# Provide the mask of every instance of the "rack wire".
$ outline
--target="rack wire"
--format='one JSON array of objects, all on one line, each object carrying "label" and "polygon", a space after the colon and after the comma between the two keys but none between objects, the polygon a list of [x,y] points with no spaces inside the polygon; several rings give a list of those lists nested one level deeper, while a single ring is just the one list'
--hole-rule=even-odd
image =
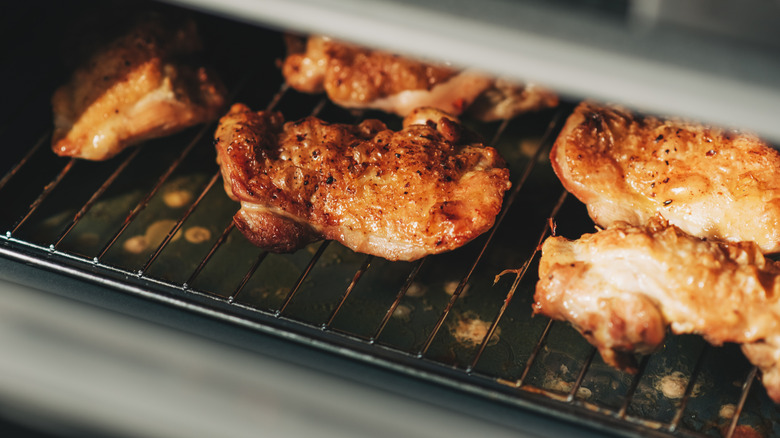
[{"label": "rack wire", "polygon": [[[571,105],[498,124],[472,124],[506,157],[515,180],[494,227],[487,234],[455,252],[405,264],[352,253],[335,242],[319,242],[290,255],[269,254],[248,244],[237,232],[230,217],[236,208],[222,191],[210,139],[214,123],[127,151],[105,164],[58,158],[49,151],[50,131],[36,131],[14,146],[15,164],[5,166],[0,185],[0,200],[13,199],[0,216],[0,255],[148,298],[162,305],[177,306],[298,342],[513,405],[624,435],[735,436],[746,428],[777,437],[778,411],[762,391],[753,389],[757,373],[733,348],[687,348],[700,342],[696,337],[671,337],[662,351],[641,359],[638,373],[632,376],[609,368],[569,325],[531,316],[530,305],[541,242],[554,231],[575,236],[592,226],[576,200],[568,196],[553,175],[546,156]],[[295,116],[318,114],[329,120],[354,122],[365,117],[383,117],[391,124],[399,122],[385,115],[347,112],[318,97],[300,95],[281,82],[271,53],[243,72],[232,91],[233,99]],[[17,116],[35,126],[50,125],[27,114]],[[147,244],[142,250],[132,249],[142,236]],[[170,202],[171,193],[181,195],[185,201]],[[186,237],[195,228],[201,237]],[[738,388],[725,383],[739,380]]]}]

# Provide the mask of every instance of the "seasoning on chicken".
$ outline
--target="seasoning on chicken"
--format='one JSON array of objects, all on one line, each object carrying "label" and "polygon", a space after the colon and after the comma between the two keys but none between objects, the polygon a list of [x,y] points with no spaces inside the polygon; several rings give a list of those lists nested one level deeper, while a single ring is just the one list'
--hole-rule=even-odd
[{"label": "seasoning on chicken", "polygon": [[95,160],[104,160],[110,158],[129,146],[150,138],[161,137],[218,117],[225,105],[225,92],[220,82],[203,67],[186,64],[183,59],[191,56],[200,48],[194,22],[174,27],[161,17],[155,16],[138,24],[126,34],[112,41],[94,53],[86,62],[74,72],[69,82],[56,90],[52,98],[55,125],[52,141],[53,151],[59,155]]},{"label": "seasoning on chicken", "polygon": [[334,239],[355,251],[380,256],[390,260],[411,260],[461,247],[490,228],[501,208],[504,192],[510,187],[509,172],[497,151],[478,142],[452,117],[432,109],[417,111],[406,120],[401,131],[391,131],[379,120],[366,120],[357,125],[331,124],[313,117],[285,123],[281,114],[273,112],[254,112],[242,104],[235,104],[221,120],[214,137],[226,191],[231,198],[240,201],[241,207],[234,217],[235,224],[253,244],[275,252],[290,252],[318,239]]},{"label": "seasoning on chicken", "polygon": [[606,363],[631,371],[634,367],[632,352],[648,353],[662,344],[668,326],[676,334],[690,333],[702,335],[711,344],[720,345],[726,342],[739,343],[748,359],[763,371],[763,381],[771,398],[780,403],[780,270],[780,263],[765,258],[753,242],[723,243],[704,240],[687,235],[659,218],[654,218],[647,227],[641,228],[619,222],[606,229],[573,241],[560,237],[549,237],[543,244],[535,296],[534,313],[569,322],[597,348]]},{"label": "seasoning on chicken", "polygon": [[780,153],[753,135],[709,127],[678,120],[665,120],[649,116],[637,116],[621,108],[600,106],[587,102],[579,105],[569,118],[551,152],[552,166],[566,189],[587,205],[590,216],[600,227],[607,227],[620,220],[639,226],[658,214],[687,233],[699,237],[733,242],[754,241],[764,253],[780,252]]},{"label": "seasoning on chicken", "polygon": [[282,66],[283,74],[289,84],[298,91],[310,93],[325,92],[333,102],[343,107],[376,109],[405,116],[417,107],[434,107],[457,116],[468,110],[474,117],[487,121],[511,118],[521,113],[558,105],[558,96],[536,85],[514,84],[504,80],[497,80],[483,74],[469,71],[459,71],[447,65],[427,63],[378,50],[373,50],[318,36],[309,37],[305,46],[293,42],[288,44],[290,53]]}]

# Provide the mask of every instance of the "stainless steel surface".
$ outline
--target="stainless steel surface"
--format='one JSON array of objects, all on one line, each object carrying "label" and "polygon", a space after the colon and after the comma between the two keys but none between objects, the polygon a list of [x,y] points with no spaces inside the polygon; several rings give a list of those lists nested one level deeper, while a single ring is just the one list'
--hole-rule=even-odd
[{"label": "stainless steel surface", "polygon": [[[553,419],[566,421],[560,428],[625,435],[736,436],[749,430],[779,437],[780,412],[755,382],[755,371],[734,347],[708,348],[698,337],[671,337],[662,351],[643,359],[640,373],[632,377],[606,366],[594,351],[570,326],[531,316],[530,304],[536,279],[539,243],[549,232],[553,217],[559,234],[575,237],[593,228],[581,204],[563,191],[545,156],[572,102],[565,102],[560,109],[524,116],[504,124],[468,123],[498,148],[509,164],[514,185],[494,230],[461,249],[413,263],[394,262],[350,252],[336,243],[317,243],[289,255],[269,254],[250,245],[232,225],[231,217],[238,207],[222,191],[211,141],[213,123],[143,145],[101,164],[55,157],[48,148],[51,123],[47,97],[68,70],[50,62],[58,52],[51,40],[66,34],[57,9],[29,20],[52,20],[52,32],[17,38],[23,49],[7,48],[9,60],[29,60],[42,76],[17,77],[20,111],[1,114],[8,160],[0,164],[0,268],[1,278],[129,314],[249,350],[259,348],[257,338],[306,358],[302,363],[287,355],[285,361],[316,368],[334,359],[348,372],[326,371],[364,383],[376,372],[383,378],[369,384],[387,390],[408,389],[414,400],[437,405],[432,414],[446,420],[448,409],[496,423],[498,434],[506,427],[544,436]],[[57,362],[34,360],[37,372],[23,361],[4,363],[17,377],[1,383],[9,407],[17,393],[27,394],[32,406],[56,414],[40,390],[41,383],[68,385],[65,392],[84,394],[88,405],[105,397],[107,407],[123,403],[110,395],[125,392],[92,388],[91,376],[112,380],[107,370],[117,365],[135,379],[161,371],[181,384],[180,390],[165,394],[170,407],[177,397],[188,401],[168,415],[160,405],[152,412],[174,425],[191,415],[217,424],[281,393],[295,374],[262,358],[251,359],[218,344],[202,346],[146,328],[127,330],[110,326],[114,316],[81,316],[80,309],[63,318],[86,323],[69,326],[49,304],[16,303],[17,290],[9,285],[7,313],[26,312],[50,333],[61,330],[144,352],[131,356],[99,343],[87,349],[98,359],[107,350],[107,367],[98,373],[57,369]],[[322,98],[295,93],[282,83],[275,61],[284,52],[279,32],[199,15],[205,35],[211,38],[211,53],[233,96],[255,108],[276,108],[290,120],[314,113],[327,120],[352,122],[371,115],[397,125],[396,117],[348,112]],[[209,391],[197,381],[205,370],[183,366],[185,362],[202,364],[229,388],[254,387],[259,395],[242,406],[230,405],[222,388],[206,401],[231,411],[223,418],[212,418],[198,409],[215,410],[213,405],[192,406],[193,392]],[[402,400],[391,396],[381,419],[369,411],[352,425],[337,425],[335,431],[359,434],[366,422],[389,427]],[[21,341],[12,332],[23,330],[22,319],[9,317],[7,347],[18,359],[45,353],[46,348]],[[325,405],[317,421],[340,423],[355,406],[344,409]],[[134,392],[133,419],[150,414],[143,405],[150,391]],[[316,393],[300,394],[305,411],[325,401]],[[473,430],[456,421],[445,432],[461,436]],[[251,417],[227,421],[241,430],[253,429]],[[298,430],[285,420],[267,426],[291,433]],[[261,389],[277,375],[284,382],[265,395]],[[56,408],[73,410],[66,415],[78,417],[84,403]],[[325,377],[328,393],[339,393],[338,384]],[[373,391],[344,389],[362,400]],[[144,356],[160,359],[147,368],[138,365]],[[65,345],[56,356],[75,361]],[[117,419],[120,427],[131,427],[127,419]],[[401,423],[400,432],[417,435]],[[107,425],[112,413],[100,411]],[[186,353],[174,354],[180,341]],[[211,333],[214,323],[227,328]],[[281,396],[290,406],[293,394]],[[294,383],[290,392],[305,392]],[[493,281],[505,269],[515,270]],[[78,335],[66,337],[78,346]]]}]

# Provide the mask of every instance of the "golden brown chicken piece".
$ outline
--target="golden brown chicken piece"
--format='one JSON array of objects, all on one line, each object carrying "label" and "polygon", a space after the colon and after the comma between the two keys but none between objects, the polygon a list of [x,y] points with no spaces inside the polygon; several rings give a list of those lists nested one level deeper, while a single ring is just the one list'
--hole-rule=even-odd
[{"label": "golden brown chicken piece", "polygon": [[83,65],[74,72],[69,82],[56,90],[52,98],[55,127],[52,140],[52,149],[59,155],[95,160],[105,160],[115,155],[128,146],[152,138],[168,135],[193,125],[217,118],[225,105],[225,92],[220,82],[204,68],[183,63],[183,58],[192,55],[200,46],[193,21],[174,29],[160,18],[145,20],[126,34],[111,42],[98,51]]},{"label": "golden brown chicken piece", "polygon": [[558,96],[538,86],[512,84],[503,80],[498,81],[480,73],[456,70],[446,65],[427,63],[378,50],[373,50],[318,36],[309,37],[304,49],[291,43],[290,53],[282,67],[283,74],[289,84],[298,91],[310,93],[326,92],[333,102],[343,107],[376,109],[405,116],[418,107],[434,107],[456,116],[473,107],[473,115],[482,120],[488,121],[511,118],[523,112],[536,110],[557,105]]},{"label": "golden brown chicken piece", "polygon": [[609,228],[573,241],[560,237],[550,237],[543,244],[533,312],[570,322],[598,349],[606,363],[633,371],[633,351],[647,353],[661,345],[668,325],[675,334],[692,333],[701,335],[709,342],[717,346],[727,342],[740,343],[748,359],[763,371],[763,381],[771,398],[780,403],[780,263],[765,258],[753,242],[723,243],[703,240],[688,235],[656,217],[645,229],[618,222]]},{"label": "golden brown chicken piece", "polygon": [[591,217],[600,227],[607,227],[620,220],[640,226],[657,214],[691,235],[734,242],[753,241],[766,253],[780,251],[780,153],[754,136],[680,121],[638,116],[618,107],[605,107],[586,102],[579,105],[566,123],[551,152],[552,165],[565,188],[586,204]]},{"label": "golden brown chicken piece", "polygon": [[427,110],[410,115],[401,131],[394,132],[377,120],[367,120],[357,125],[330,124],[313,117],[286,123],[278,112],[252,112],[246,105],[235,104],[221,120],[214,137],[227,194],[241,202],[241,208],[234,217],[235,224],[254,244],[275,252],[293,251],[314,240],[334,239],[355,251],[376,255],[391,260],[412,260],[460,247],[490,228],[501,207],[504,193],[510,186],[508,169],[496,151],[471,140],[458,122],[436,110]]}]

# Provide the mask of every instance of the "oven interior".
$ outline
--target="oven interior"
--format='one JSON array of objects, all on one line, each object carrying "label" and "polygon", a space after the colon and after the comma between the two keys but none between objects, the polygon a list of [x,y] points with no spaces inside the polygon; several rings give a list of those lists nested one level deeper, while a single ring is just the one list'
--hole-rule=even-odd
[{"label": "oven interior", "polygon": [[[23,265],[29,271],[55,273],[141,300],[151,308],[174,308],[323,353],[487,400],[517,413],[526,412],[563,420],[581,427],[623,435],[736,436],[754,431],[761,436],[780,436],[780,410],[767,398],[756,372],[734,345],[713,348],[696,336],[669,336],[662,350],[640,359],[640,373],[631,376],[604,365],[596,351],[569,325],[532,315],[531,302],[537,275],[538,247],[554,223],[558,234],[572,238],[594,229],[582,204],[564,191],[548,163],[547,153],[576,99],[568,98],[557,108],[521,116],[505,123],[466,122],[500,151],[510,167],[513,186],[493,229],[461,249],[415,262],[393,262],[352,252],[334,242],[318,242],[292,254],[270,254],[251,245],[231,224],[237,205],[224,194],[212,142],[215,124],[195,127],[169,137],[152,140],[103,163],[56,157],[50,150],[52,123],[49,101],[52,92],[66,78],[71,67],[67,52],[74,42],[59,35],[82,37],[89,29],[76,19],[97,6],[89,2],[50,2],[44,8],[16,5],[2,18],[0,51],[6,67],[0,73],[8,86],[0,111],[0,121],[5,157],[0,164],[0,252],[2,259]],[[376,117],[397,128],[399,119],[374,111],[349,111],[334,105],[322,96],[301,94],[286,87],[276,62],[284,55],[283,31],[192,10],[207,46],[205,53],[229,89],[230,101],[281,111],[288,121],[314,114],[330,122],[352,122]]]}]

